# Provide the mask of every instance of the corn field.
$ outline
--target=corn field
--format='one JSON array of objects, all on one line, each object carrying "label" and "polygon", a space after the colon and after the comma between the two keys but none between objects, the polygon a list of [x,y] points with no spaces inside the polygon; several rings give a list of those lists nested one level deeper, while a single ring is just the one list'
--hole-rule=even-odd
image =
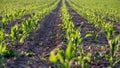
[{"label": "corn field", "polygon": [[120,68],[120,9],[119,4],[120,6],[120,0],[0,0],[0,68]]}]

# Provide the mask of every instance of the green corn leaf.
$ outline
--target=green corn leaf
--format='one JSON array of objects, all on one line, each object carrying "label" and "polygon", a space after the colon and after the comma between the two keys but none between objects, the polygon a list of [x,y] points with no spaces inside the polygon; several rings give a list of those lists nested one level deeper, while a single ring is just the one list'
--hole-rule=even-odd
[{"label": "green corn leaf", "polygon": [[2,30],[0,30],[0,41],[4,40],[4,34]]},{"label": "green corn leaf", "polygon": [[91,55],[92,57],[91,53],[87,53],[86,58],[86,59],[89,63],[91,60]]},{"label": "green corn leaf", "polygon": [[6,18],[3,18],[2,21],[2,23],[5,23],[7,21]]},{"label": "green corn leaf", "polygon": [[110,57],[109,59],[110,63],[113,63],[113,57]]},{"label": "green corn leaf", "polygon": [[16,43],[13,41],[17,40],[18,41],[19,34],[18,36],[19,32],[19,30],[17,25],[16,25],[12,27],[10,36],[11,36],[13,43]]},{"label": "green corn leaf", "polygon": [[53,53],[55,52],[51,52],[51,54],[49,58],[50,61],[54,63],[58,62],[57,61],[57,56]]},{"label": "green corn leaf", "polygon": [[119,41],[119,36],[117,36],[112,40],[111,45],[111,49],[112,47],[111,51],[113,57],[114,56],[116,51],[117,51],[118,39]]},{"label": "green corn leaf", "polygon": [[92,34],[86,34],[85,38],[92,37],[94,35]]},{"label": "green corn leaf", "polygon": [[112,56],[114,56],[115,50],[115,45],[116,47],[115,42],[116,41],[112,41],[111,50]]},{"label": "green corn leaf", "polygon": [[26,38],[26,36],[22,36],[19,41],[21,43],[23,43]]},{"label": "green corn leaf", "polygon": [[60,52],[59,54],[58,52],[57,57],[62,64],[64,64],[64,60]]},{"label": "green corn leaf", "polygon": [[5,53],[7,50],[6,46],[7,45],[3,44],[2,51],[2,53]]},{"label": "green corn leaf", "polygon": [[69,41],[68,46],[66,50],[66,57],[69,59],[73,58],[72,57],[72,43],[73,42]]},{"label": "green corn leaf", "polygon": [[1,44],[0,47],[0,53],[1,55],[6,52],[7,52],[7,49],[5,44]]}]

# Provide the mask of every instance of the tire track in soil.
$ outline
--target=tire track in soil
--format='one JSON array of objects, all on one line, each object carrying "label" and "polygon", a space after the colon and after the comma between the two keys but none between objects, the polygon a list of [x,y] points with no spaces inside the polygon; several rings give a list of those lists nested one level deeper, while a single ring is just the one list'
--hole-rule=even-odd
[{"label": "tire track in soil", "polygon": [[[87,35],[85,34],[93,33],[91,34],[96,34],[100,32],[100,29],[95,27],[91,24],[89,24],[87,20],[81,16],[74,10],[70,7],[70,6],[66,1],[66,6],[67,4],[69,14],[72,16],[72,20],[75,25],[75,27],[80,27],[81,25],[81,37],[83,38]],[[108,43],[106,38],[104,34],[102,33],[100,33],[96,39],[95,36],[89,37],[84,39],[83,41],[83,45],[94,45],[92,44],[97,45],[107,45]]]},{"label": "tire track in soil", "polygon": [[[17,58],[15,60],[11,59],[10,60],[9,62],[5,63],[7,67],[8,68],[25,68],[23,67],[27,68],[25,67],[36,68],[49,68],[47,67],[54,65],[48,61],[49,53],[60,44],[62,40],[60,36],[61,32],[62,32],[60,27],[57,27],[59,26],[57,25],[62,23],[62,20],[60,18],[60,8],[62,3],[60,0],[60,3],[59,3],[57,8],[54,10],[41,21],[39,22],[40,24],[40,29],[38,31],[31,33],[30,32],[30,37],[26,39],[24,44],[22,45],[15,45],[15,48],[12,48],[15,50],[21,52],[21,51],[34,53],[34,55],[30,56],[32,57],[26,56],[24,55]],[[41,60],[45,58],[48,60]]]}]

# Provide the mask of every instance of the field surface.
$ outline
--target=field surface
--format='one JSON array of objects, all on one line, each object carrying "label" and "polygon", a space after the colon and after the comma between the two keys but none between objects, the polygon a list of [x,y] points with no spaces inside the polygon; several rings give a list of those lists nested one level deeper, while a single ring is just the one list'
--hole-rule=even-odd
[{"label": "field surface", "polygon": [[118,0],[34,0],[8,0],[0,0],[0,68],[120,68],[120,9],[119,4],[120,6],[120,1]]}]

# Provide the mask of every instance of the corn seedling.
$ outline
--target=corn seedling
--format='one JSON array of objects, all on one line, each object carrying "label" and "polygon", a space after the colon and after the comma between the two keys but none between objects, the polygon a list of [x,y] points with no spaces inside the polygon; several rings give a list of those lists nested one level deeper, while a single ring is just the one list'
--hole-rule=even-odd
[{"label": "corn seedling", "polygon": [[10,36],[12,40],[12,44],[13,44],[17,43],[18,45],[19,37],[19,31],[20,31],[17,25],[16,25],[11,28],[11,32]]},{"label": "corn seedling", "polygon": [[[65,42],[67,45],[67,47],[65,51],[63,50],[56,49],[55,51],[51,52],[50,58],[49,58],[51,62],[53,62],[57,64],[57,66],[59,66],[63,68],[70,68],[72,63],[74,62],[76,63],[80,63],[76,65],[80,65],[84,68],[84,67],[88,67],[89,66],[88,62],[90,62],[91,58],[91,54],[89,54],[89,53],[85,55],[85,53],[83,51],[82,46],[80,46],[81,43],[83,39],[81,37],[80,32],[80,28],[76,29],[74,26],[73,22],[71,22],[71,18],[69,14],[68,13],[67,8],[64,1],[66,0],[63,0],[62,5],[63,3],[62,9],[61,7],[62,15],[62,19],[64,23],[59,26],[62,26],[63,27],[65,34],[66,42]],[[76,55],[79,54],[79,56]],[[82,55],[84,54],[85,56]],[[59,65],[60,64],[62,65]]]}]

